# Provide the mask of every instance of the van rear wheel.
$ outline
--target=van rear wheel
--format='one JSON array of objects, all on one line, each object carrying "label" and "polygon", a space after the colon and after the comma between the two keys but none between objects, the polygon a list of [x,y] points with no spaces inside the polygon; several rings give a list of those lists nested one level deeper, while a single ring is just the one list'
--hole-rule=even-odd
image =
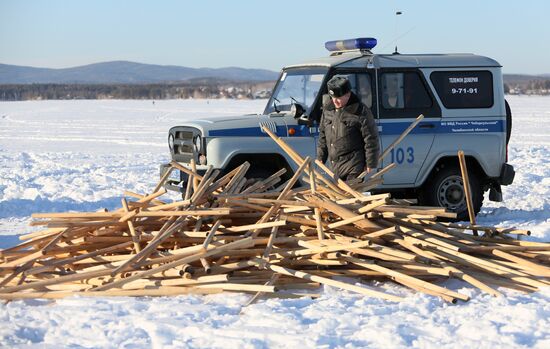
[{"label": "van rear wheel", "polygon": [[[460,170],[457,166],[451,165],[439,167],[432,176],[426,183],[420,193],[420,201],[422,205],[444,207],[449,211],[457,213],[456,221],[467,221],[469,218],[465,196],[465,192],[462,178]],[[475,173],[469,171],[468,175],[471,189],[474,214],[478,214],[483,203],[483,192],[479,178]]]}]

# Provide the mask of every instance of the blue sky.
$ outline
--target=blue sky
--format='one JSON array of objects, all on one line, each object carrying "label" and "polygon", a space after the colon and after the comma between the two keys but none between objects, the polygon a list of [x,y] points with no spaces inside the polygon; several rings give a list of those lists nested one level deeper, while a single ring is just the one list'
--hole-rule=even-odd
[{"label": "blue sky", "polygon": [[[219,67],[234,66],[279,70],[282,66],[325,55],[324,42],[328,40],[372,36],[377,38],[379,43],[373,52],[392,53],[396,42],[401,53],[434,53],[467,52],[485,55],[495,59],[503,65],[505,73],[550,73],[550,23],[550,1],[538,0],[511,1],[503,0],[470,0],[448,1],[412,0],[364,1],[286,0],[268,1],[236,0],[231,1],[213,0],[158,0],[154,1],[130,0],[0,0],[0,63],[55,68],[68,67],[112,60],[127,60],[145,63],[197,67]],[[400,16],[394,16],[397,9],[404,13]]]}]

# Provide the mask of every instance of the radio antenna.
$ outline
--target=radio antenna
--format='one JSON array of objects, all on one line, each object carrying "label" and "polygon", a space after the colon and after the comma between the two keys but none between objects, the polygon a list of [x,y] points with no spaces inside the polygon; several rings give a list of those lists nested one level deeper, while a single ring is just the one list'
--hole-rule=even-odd
[{"label": "radio antenna", "polygon": [[394,37],[396,38],[396,44],[394,54],[398,54],[397,40],[398,32],[398,17],[403,14],[403,12],[398,10],[395,13],[395,33]]}]

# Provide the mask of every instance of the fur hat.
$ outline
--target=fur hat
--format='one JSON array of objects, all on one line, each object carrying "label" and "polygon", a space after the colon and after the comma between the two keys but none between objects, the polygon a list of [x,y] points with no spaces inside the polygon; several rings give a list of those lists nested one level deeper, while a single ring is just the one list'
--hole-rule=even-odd
[{"label": "fur hat", "polygon": [[338,98],[342,96],[351,91],[351,85],[349,81],[346,77],[338,76],[334,76],[327,82],[328,94],[332,97]]}]

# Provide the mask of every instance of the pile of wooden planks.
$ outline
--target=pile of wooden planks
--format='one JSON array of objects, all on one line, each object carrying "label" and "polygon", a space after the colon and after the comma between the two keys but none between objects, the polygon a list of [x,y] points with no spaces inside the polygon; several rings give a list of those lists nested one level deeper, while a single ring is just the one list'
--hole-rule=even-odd
[{"label": "pile of wooden planks", "polygon": [[178,169],[190,175],[182,200],[171,202],[162,201],[164,183],[170,174],[169,170],[148,196],[126,192],[119,209],[112,211],[33,214],[33,226],[44,226],[42,230],[21,236],[22,244],[0,251],[0,299],[55,298],[78,294],[89,296],[153,296],[232,291],[256,293],[251,302],[261,295],[284,297],[316,296],[315,290],[322,284],[398,302],[403,297],[373,285],[372,280],[390,280],[415,290],[440,297],[448,302],[467,301],[468,296],[442,286],[439,282],[455,277],[496,297],[501,287],[530,293],[550,284],[550,243],[531,242],[513,238],[519,235],[530,235],[526,230],[440,222],[437,218],[451,218],[455,215],[437,207],[412,206],[413,200],[392,199],[389,194],[368,195],[363,193],[379,185],[383,175],[391,166],[362,180],[348,182],[338,181],[324,164],[300,156],[277,136],[265,130],[298,165],[298,169],[290,179],[283,181],[284,169],[264,180],[252,182],[246,179],[248,162],[222,176],[211,168],[203,175],[173,162],[172,169]]}]

